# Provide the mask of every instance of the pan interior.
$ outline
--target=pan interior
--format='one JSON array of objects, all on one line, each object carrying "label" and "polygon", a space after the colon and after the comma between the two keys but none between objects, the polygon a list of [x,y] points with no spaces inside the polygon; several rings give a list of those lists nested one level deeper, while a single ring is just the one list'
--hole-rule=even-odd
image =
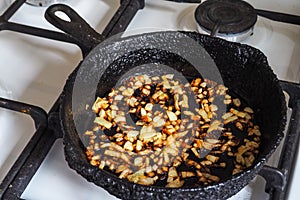
[{"label": "pan interior", "polygon": [[[95,116],[93,112],[89,112],[85,109],[87,105],[91,106],[95,100],[95,96],[103,96],[113,88],[115,84],[127,78],[123,76],[130,74],[129,71],[135,71],[139,69],[147,74],[166,73],[167,68],[173,70],[181,75],[182,78],[192,74],[222,83],[222,79],[213,60],[203,47],[203,46],[192,38],[180,32],[157,32],[159,33],[144,34],[136,36],[131,36],[127,38],[118,38],[106,41],[98,45],[86,58],[79,67],[75,77],[72,95],[72,103],[73,119],[78,133],[84,133],[87,126],[92,124],[86,123],[86,119],[91,119]],[[152,69],[149,68],[145,69],[144,65],[158,65]],[[161,65],[168,67],[159,67]],[[85,112],[83,115],[83,109]]]}]

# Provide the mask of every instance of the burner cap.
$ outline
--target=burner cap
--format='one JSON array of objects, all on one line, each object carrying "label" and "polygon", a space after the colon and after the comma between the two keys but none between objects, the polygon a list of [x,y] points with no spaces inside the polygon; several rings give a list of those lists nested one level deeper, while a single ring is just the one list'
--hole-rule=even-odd
[{"label": "burner cap", "polygon": [[215,25],[219,22],[219,33],[234,34],[244,32],[248,30],[253,27],[257,20],[257,16],[254,8],[249,4],[243,1],[239,0],[207,0],[198,6],[195,12],[195,18],[198,24],[205,29],[212,31]]}]

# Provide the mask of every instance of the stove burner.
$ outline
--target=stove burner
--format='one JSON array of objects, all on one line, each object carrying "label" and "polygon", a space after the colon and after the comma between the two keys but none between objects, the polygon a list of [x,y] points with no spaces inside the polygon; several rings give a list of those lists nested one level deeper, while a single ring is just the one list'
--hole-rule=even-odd
[{"label": "stove burner", "polygon": [[249,4],[243,1],[239,0],[207,0],[198,6],[195,12],[195,17],[196,21],[200,27],[199,27],[212,33],[211,35],[215,36],[216,33],[225,34],[249,33],[249,30],[252,30],[254,25],[257,20],[257,16],[254,8]]}]

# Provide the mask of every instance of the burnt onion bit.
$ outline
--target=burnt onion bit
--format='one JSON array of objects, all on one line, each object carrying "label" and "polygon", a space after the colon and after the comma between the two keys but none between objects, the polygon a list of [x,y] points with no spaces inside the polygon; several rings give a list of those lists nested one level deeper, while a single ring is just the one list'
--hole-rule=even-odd
[{"label": "burnt onion bit", "polygon": [[[194,108],[195,112],[187,111],[182,111],[176,104],[189,108],[189,100],[182,88],[178,88],[179,84],[173,79],[175,75],[167,75],[160,77],[149,77],[144,75],[131,78],[120,87],[114,89],[108,94],[108,98],[98,98],[93,106],[93,110],[103,116],[103,109],[111,107],[112,111],[106,109],[106,117],[113,119],[111,112],[115,111],[117,113],[119,109],[116,105],[127,106],[125,103],[121,105],[118,101],[123,100],[129,104],[138,118],[142,118],[146,116],[147,105],[151,104],[151,111],[154,103],[160,104],[166,111],[170,121],[171,126],[173,117],[168,113],[179,109],[186,115],[184,120],[191,118],[188,123],[187,129],[195,127],[198,130],[192,130],[187,134],[190,141],[190,147],[183,146],[184,150],[182,155],[175,151],[172,155],[175,153],[177,157],[174,162],[169,162],[169,155],[164,152],[149,158],[137,157],[133,160],[134,166],[126,166],[130,163],[129,158],[122,153],[123,149],[139,153],[140,150],[146,150],[151,147],[155,150],[163,145],[157,145],[157,140],[149,141],[145,140],[146,134],[157,135],[153,133],[144,133],[143,129],[146,123],[142,123],[143,126],[139,133],[135,130],[141,139],[145,144],[138,149],[138,143],[131,139],[123,133],[118,132],[115,137],[108,138],[113,142],[117,142],[114,145],[101,142],[95,143],[96,134],[91,136],[90,130],[87,135],[91,137],[91,146],[87,147],[87,154],[92,165],[99,166],[100,169],[110,170],[121,178],[126,178],[139,184],[152,185],[156,186],[157,179],[160,185],[166,182],[166,187],[182,187],[191,186],[193,183],[185,184],[186,181],[196,180],[194,186],[214,184],[229,177],[224,177],[225,173],[218,175],[212,174],[212,168],[222,168],[227,170],[228,174],[235,174],[241,172],[247,168],[252,166],[255,158],[254,151],[260,144],[260,140],[259,135],[254,147],[249,148],[249,143],[245,141],[243,146],[244,150],[238,145],[242,143],[232,132],[227,132],[223,134],[223,138],[219,140],[218,135],[224,133],[220,130],[227,131],[236,130],[247,136],[248,132],[242,130],[247,130],[247,124],[254,125],[253,118],[253,110],[245,105],[241,106],[243,101],[228,94],[225,86],[216,84],[210,81],[203,81],[197,77],[192,83],[184,86],[190,88],[193,95],[198,97],[193,99],[199,103],[200,108]],[[225,127],[221,128],[222,122],[215,119],[213,114],[217,107],[214,107],[214,99],[218,96],[225,96],[223,103],[228,105],[228,112],[223,115]],[[226,168],[227,162],[218,162],[221,156],[229,157],[228,161],[233,161],[230,158],[234,157],[234,168]],[[104,151],[105,156],[95,153],[95,149],[110,147]],[[166,106],[170,95],[174,95],[174,104]],[[156,84],[154,94],[150,97],[150,84]],[[161,134],[171,134],[167,125],[162,130]],[[178,165],[186,165],[187,171],[181,171]],[[183,97],[179,103],[179,97],[175,98],[177,91]],[[168,172],[167,181],[164,180],[163,172]],[[139,96],[134,96],[135,90],[140,90]],[[116,157],[124,160],[125,164],[116,160]],[[103,128],[108,125],[97,122]],[[166,135],[167,139],[167,144],[170,137]],[[109,101],[111,106],[106,106]],[[146,161],[146,167],[142,164]],[[210,121],[212,124],[205,124]],[[120,123],[127,123],[124,117],[125,121]],[[248,157],[244,157],[244,152]],[[136,124],[141,123],[137,120]],[[144,166],[139,169],[138,166]],[[170,83],[174,84],[173,88]],[[177,118],[173,112],[174,117]]]}]

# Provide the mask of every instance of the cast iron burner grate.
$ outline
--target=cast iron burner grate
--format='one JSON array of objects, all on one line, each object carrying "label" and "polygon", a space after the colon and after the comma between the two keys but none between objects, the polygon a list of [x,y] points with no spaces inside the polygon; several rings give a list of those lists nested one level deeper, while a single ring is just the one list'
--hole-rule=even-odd
[{"label": "cast iron burner grate", "polygon": [[[19,199],[50,150],[56,140],[62,137],[58,122],[58,112],[60,104],[60,97],[54,104],[48,114],[41,108],[31,105],[2,98],[0,98],[0,107],[30,115],[35,123],[36,130],[32,137],[0,185],[0,199],[9,200]],[[281,154],[279,163],[277,167],[264,166],[260,173],[266,180],[266,190],[270,195],[270,199],[285,199],[287,195],[295,164],[295,159],[298,151],[300,131],[300,84],[280,81],[282,88],[290,95],[289,106],[292,110],[291,118]],[[16,0],[4,13],[0,18],[0,30],[8,30],[55,40],[77,44],[75,40],[67,34],[11,22],[8,21],[14,13],[24,4],[26,0]],[[122,0],[119,8],[101,35],[108,37],[117,33],[124,31],[138,10],[144,8],[144,0]],[[202,2],[199,0],[171,0],[177,2]]]},{"label": "cast iron burner grate", "polygon": [[241,34],[247,32],[252,29],[257,20],[257,15],[254,8],[249,4],[243,1],[239,0],[208,0],[198,6],[195,12],[195,18],[197,23],[199,27],[209,32],[214,36],[218,33],[225,34]]}]

